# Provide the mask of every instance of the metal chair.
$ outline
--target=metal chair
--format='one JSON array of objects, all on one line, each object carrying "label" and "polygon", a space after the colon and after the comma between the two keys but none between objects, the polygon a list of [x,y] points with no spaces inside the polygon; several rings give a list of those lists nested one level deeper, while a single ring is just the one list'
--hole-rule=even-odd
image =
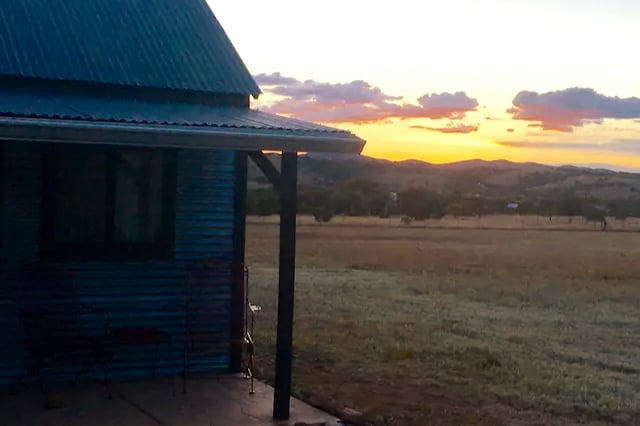
[{"label": "metal chair", "polygon": [[151,368],[153,377],[156,377],[159,352],[160,346],[171,344],[172,340],[172,335],[158,327],[144,327],[129,326],[125,327],[120,327],[113,329],[112,335],[114,340],[115,347],[130,346],[138,346],[142,345],[149,346],[153,346],[153,356]]},{"label": "metal chair", "polygon": [[[122,327],[117,327],[112,330],[113,345],[116,352],[125,347],[153,347],[153,353],[151,361],[152,378],[156,379],[160,348],[163,345],[170,345],[173,341],[173,336],[168,332],[163,330],[158,327],[148,326],[124,326]],[[172,392],[175,397],[176,393],[175,386],[175,379],[172,375]]]},{"label": "metal chair", "polygon": [[29,358],[29,364],[19,384],[24,384],[25,379],[30,376],[35,376],[41,390],[45,392],[44,377],[48,375],[69,378],[72,385],[81,377],[86,376],[98,365],[102,368],[103,380],[95,379],[103,383],[111,393],[108,381],[109,363],[113,353],[110,340],[110,320],[108,312],[98,307],[80,301],[72,274],[59,265],[35,263],[29,265],[24,269],[21,280],[20,319],[20,335],[19,340]]},{"label": "metal chair", "polygon": [[244,265],[242,265],[243,269],[245,304],[244,338],[243,353],[243,371],[246,378],[250,379],[250,394],[254,394],[254,356],[255,350],[254,333],[255,317],[257,312],[261,311],[261,306],[250,302],[249,291],[249,273],[248,268]]},{"label": "metal chair", "polygon": [[[185,335],[183,365],[183,393],[186,393],[187,371],[191,361],[198,358],[203,359],[214,356],[219,352],[221,344],[220,339],[212,330],[212,325],[220,320],[219,314],[211,308],[211,302],[215,296],[216,287],[211,284],[213,279],[231,279],[236,285],[242,284],[245,294],[245,303],[243,331],[243,338],[241,342],[231,342],[232,344],[240,343],[243,349],[242,364],[242,370],[246,378],[251,378],[250,393],[254,393],[253,373],[254,351],[254,339],[253,335],[255,318],[255,313],[260,310],[260,306],[249,303],[248,290],[248,268],[243,264],[239,264],[217,259],[207,259],[196,263],[189,271],[184,304],[185,320]],[[242,280],[241,284],[237,280]]]}]

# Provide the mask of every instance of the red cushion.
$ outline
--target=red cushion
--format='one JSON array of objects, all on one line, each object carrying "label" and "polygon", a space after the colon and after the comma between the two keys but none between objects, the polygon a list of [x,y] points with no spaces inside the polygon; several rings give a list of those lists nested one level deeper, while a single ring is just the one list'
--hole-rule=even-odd
[{"label": "red cushion", "polygon": [[147,343],[160,343],[169,340],[169,334],[155,327],[123,327],[115,329],[114,333],[117,339],[122,343],[138,344]]}]

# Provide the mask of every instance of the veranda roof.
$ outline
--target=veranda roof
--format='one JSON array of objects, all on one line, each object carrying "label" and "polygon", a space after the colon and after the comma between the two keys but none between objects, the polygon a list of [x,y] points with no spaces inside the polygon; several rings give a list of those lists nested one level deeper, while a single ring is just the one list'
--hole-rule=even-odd
[{"label": "veranda roof", "polygon": [[143,100],[124,97],[112,97],[95,94],[2,88],[0,92],[0,140],[29,140],[51,142],[60,142],[191,148],[246,150],[274,150],[279,151],[360,153],[365,142],[350,132],[242,107],[232,107],[149,99]]}]

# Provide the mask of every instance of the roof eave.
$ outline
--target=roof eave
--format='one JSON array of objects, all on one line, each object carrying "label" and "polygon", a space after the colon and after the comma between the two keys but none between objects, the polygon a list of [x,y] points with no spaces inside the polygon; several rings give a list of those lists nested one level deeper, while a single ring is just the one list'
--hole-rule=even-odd
[{"label": "roof eave", "polygon": [[284,130],[197,126],[186,126],[72,121],[70,120],[1,117],[0,122],[0,140],[14,140],[61,143],[78,143],[108,145],[120,145],[196,149],[209,149],[246,151],[267,150],[291,152],[326,152],[360,154],[366,142],[350,133],[342,132],[304,132]]}]

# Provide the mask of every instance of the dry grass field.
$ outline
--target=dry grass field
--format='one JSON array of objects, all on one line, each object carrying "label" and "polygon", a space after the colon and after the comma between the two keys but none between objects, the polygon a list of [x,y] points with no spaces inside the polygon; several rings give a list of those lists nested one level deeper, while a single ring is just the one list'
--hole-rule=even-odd
[{"label": "dry grass field", "polygon": [[[298,240],[294,378],[294,393],[313,403],[336,411],[347,406],[363,412],[372,423],[381,425],[512,424],[640,424],[640,233],[632,221],[623,226],[629,232],[600,232],[576,219],[572,225],[564,218],[555,218],[550,225],[540,218],[492,217],[397,226],[400,220],[338,219],[329,224],[318,225],[308,218],[299,219]],[[260,373],[266,380],[272,380],[275,340],[278,229],[273,219],[249,218],[247,262],[251,269],[252,299],[263,306],[257,335]]]}]

